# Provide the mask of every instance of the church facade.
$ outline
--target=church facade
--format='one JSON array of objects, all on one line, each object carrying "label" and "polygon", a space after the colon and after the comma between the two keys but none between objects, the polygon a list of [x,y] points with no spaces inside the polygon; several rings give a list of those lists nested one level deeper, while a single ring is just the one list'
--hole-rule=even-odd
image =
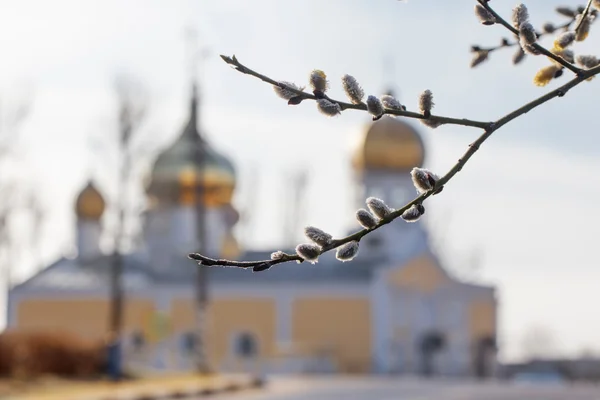
[{"label": "church facade", "polygon": [[[316,265],[288,263],[261,273],[231,268],[208,268],[208,303],[206,323],[206,352],[213,369],[231,371],[256,367],[265,372],[414,373],[456,376],[493,375],[496,363],[497,303],[495,287],[460,282],[445,269],[442,261],[430,248],[427,229],[421,222],[409,223],[399,220],[364,237],[358,257],[350,263],[341,263],[330,254],[323,254]],[[178,138],[157,157],[147,189],[149,207],[144,216],[144,246],[125,257],[123,279],[125,291],[124,336],[126,358],[130,365],[167,370],[192,369],[195,325],[195,265],[186,255],[195,250],[195,201],[204,202],[208,235],[205,250],[209,256],[250,260],[269,259],[271,251],[240,250],[232,231],[239,217],[232,203],[236,177],[233,163],[208,145],[205,167],[200,172],[193,162],[194,135],[198,135],[197,96],[195,90],[191,96],[189,121]],[[108,330],[111,257],[101,252],[99,243],[106,200],[91,180],[76,199],[78,257],[60,259],[9,292],[8,328],[19,330],[69,330],[91,339],[101,338]],[[391,205],[403,205],[416,195],[408,172],[414,167],[424,165],[425,148],[417,130],[400,119],[386,117],[368,125],[352,159],[359,194],[356,207],[361,209],[367,196],[377,196]],[[202,198],[197,201],[195,194],[197,184],[203,185]]]}]

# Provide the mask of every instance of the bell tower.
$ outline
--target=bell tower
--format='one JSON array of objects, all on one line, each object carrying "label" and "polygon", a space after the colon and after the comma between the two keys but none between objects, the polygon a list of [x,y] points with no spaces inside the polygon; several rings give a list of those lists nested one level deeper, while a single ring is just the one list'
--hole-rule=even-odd
[{"label": "bell tower", "polygon": [[[381,199],[392,208],[399,208],[414,198],[417,194],[411,179],[410,172],[414,167],[422,167],[425,159],[425,150],[423,142],[417,130],[410,124],[397,117],[384,116],[379,120],[369,124],[354,151],[352,161],[357,189],[357,208],[366,208],[365,201],[367,197],[376,197]],[[385,227],[385,232],[378,230],[365,237],[361,243],[361,253],[369,252],[374,256],[384,256],[391,261],[405,260],[414,252],[425,249],[427,244],[426,235],[420,221],[415,223],[406,223],[400,219]]]}]

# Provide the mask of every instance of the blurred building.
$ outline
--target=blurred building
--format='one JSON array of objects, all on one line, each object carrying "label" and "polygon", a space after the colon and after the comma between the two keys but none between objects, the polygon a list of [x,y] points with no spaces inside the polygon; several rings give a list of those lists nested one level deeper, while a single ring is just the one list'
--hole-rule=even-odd
[{"label": "blurred building", "polygon": [[499,368],[499,376],[506,379],[524,382],[548,382],[552,383],[568,381],[575,382],[579,381],[600,383],[600,357],[588,356],[584,356],[579,358],[563,359],[534,359],[519,363],[505,364]]},{"label": "blurred building", "polygon": [[[317,265],[288,263],[262,273],[230,268],[209,268],[208,355],[215,369],[234,370],[257,367],[264,371],[295,372],[359,372],[467,375],[493,375],[496,364],[497,303],[494,288],[461,282],[446,271],[441,260],[431,250],[425,225],[398,221],[363,238],[359,256],[352,263],[341,263],[331,254],[322,255]],[[268,259],[272,251],[241,251],[231,231],[239,218],[231,203],[237,177],[232,163],[208,145],[208,157],[202,172],[192,162],[194,137],[198,132],[197,95],[191,95],[189,121],[180,136],[156,158],[147,190],[150,205],[145,217],[145,246],[124,258],[124,284],[126,293],[125,326],[128,359],[153,368],[182,369],[192,368],[191,350],[194,345],[194,264],[186,256],[195,249],[195,185],[202,184],[209,233],[205,251],[209,256],[255,260]],[[107,331],[111,258],[100,251],[99,243],[105,202],[98,188],[90,181],[76,200],[78,257],[71,259],[63,257],[10,292],[8,328],[25,329],[69,329],[89,338],[100,338]],[[392,205],[404,204],[416,195],[408,171],[425,163],[425,149],[419,134],[408,122],[386,116],[368,126],[352,158],[358,192],[356,207],[364,207],[365,196],[379,196]]]}]

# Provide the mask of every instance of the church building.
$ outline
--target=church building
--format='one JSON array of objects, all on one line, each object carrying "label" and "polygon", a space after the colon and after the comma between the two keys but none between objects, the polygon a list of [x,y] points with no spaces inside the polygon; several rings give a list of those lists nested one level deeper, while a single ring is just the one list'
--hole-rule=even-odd
[{"label": "church building", "polygon": [[[449,376],[488,376],[494,374],[497,350],[497,301],[495,288],[460,281],[444,268],[444,262],[431,250],[427,228],[422,222],[406,223],[400,219],[364,237],[359,254],[351,263],[341,263],[330,253],[323,254],[316,265],[287,263],[260,273],[234,268],[208,268],[208,305],[206,323],[206,352],[213,370],[236,371],[252,366],[264,372],[434,374]],[[269,259],[273,249],[261,251],[240,248],[232,232],[239,216],[232,203],[237,173],[231,160],[204,142],[207,153],[202,171],[193,163],[194,148],[199,131],[198,94],[193,89],[190,101],[189,119],[180,136],[156,157],[146,190],[149,205],[144,215],[144,245],[124,257],[123,285],[125,293],[124,334],[126,361],[131,365],[168,370],[192,369],[195,325],[195,264],[186,255],[196,250],[196,185],[201,184],[207,231],[204,253],[212,257],[252,260]],[[90,339],[102,338],[108,330],[111,256],[103,253],[99,245],[106,202],[100,188],[91,179],[75,200],[78,257],[61,258],[9,292],[8,328],[19,330],[68,330]],[[389,205],[402,205],[416,196],[409,171],[424,164],[427,152],[418,131],[406,120],[386,116],[368,124],[352,158],[358,192],[355,208],[363,208],[366,196],[382,197]],[[356,223],[348,231],[358,230]]]}]

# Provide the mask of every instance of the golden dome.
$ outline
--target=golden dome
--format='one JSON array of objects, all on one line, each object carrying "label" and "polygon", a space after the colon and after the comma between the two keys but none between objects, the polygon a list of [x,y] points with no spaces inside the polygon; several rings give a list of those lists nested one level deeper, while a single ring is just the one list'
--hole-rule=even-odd
[{"label": "golden dome", "polygon": [[76,201],[76,215],[80,218],[84,219],[99,220],[103,215],[106,205],[104,199],[100,193],[90,180],[84,189],[79,194]]},{"label": "golden dome", "polygon": [[[153,203],[161,203],[196,204],[196,190],[200,185],[204,204],[208,206],[218,206],[229,204],[232,200],[236,179],[233,164],[224,156],[215,151],[210,145],[200,138],[197,128],[197,101],[196,92],[194,91],[191,103],[190,118],[186,127],[181,135],[176,139],[174,143],[159,155],[153,166],[147,191]],[[202,142],[204,150],[203,165],[201,169],[195,164],[196,150],[200,139]]]},{"label": "golden dome", "polygon": [[410,170],[414,167],[422,167],[424,160],[424,145],[419,134],[412,126],[398,118],[384,116],[369,126],[354,153],[352,159],[352,163],[355,168],[360,170],[367,169],[392,170]]}]

